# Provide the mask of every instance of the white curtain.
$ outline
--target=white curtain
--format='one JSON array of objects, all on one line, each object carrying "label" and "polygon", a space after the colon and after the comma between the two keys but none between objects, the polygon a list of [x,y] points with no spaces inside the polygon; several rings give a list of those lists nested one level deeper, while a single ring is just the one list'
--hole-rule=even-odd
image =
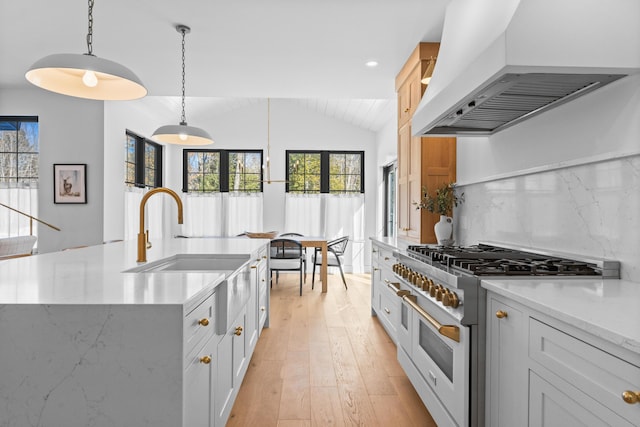
[{"label": "white curtain", "polygon": [[346,195],[318,194],[297,194],[287,193],[285,200],[285,232],[297,232],[309,236],[322,236],[330,240],[342,236],[349,236],[349,242],[345,256],[345,271],[357,273],[364,272],[365,257],[364,250],[365,238],[364,234],[365,222],[365,213],[364,194]]},{"label": "white curtain", "polygon": [[[38,205],[37,200],[38,192],[38,188],[20,187],[4,187],[0,189],[0,203],[11,207],[34,217],[38,217]],[[30,234],[30,222],[29,218],[4,207],[0,206],[0,237],[10,237],[28,235]],[[37,236],[38,222],[33,220],[33,235]]]},{"label": "white curtain", "polygon": [[181,230],[186,237],[230,237],[235,236],[245,231],[263,231],[263,198],[262,193],[208,193],[204,194],[190,193],[183,193],[182,198],[184,206],[184,224]]},{"label": "white curtain", "polygon": [[359,194],[353,195],[349,194],[341,195],[334,195],[326,194],[325,206],[325,236],[329,238],[335,238],[343,236],[349,236],[349,242],[345,254],[345,264],[342,269],[355,273],[364,273],[365,257],[364,250],[365,238],[364,234],[365,224],[365,213],[364,194]]},{"label": "white curtain", "polygon": [[223,201],[221,193],[207,193],[203,194],[193,193],[182,193],[183,208],[184,212],[184,223],[182,227],[183,236],[192,237],[199,237],[222,236],[224,228]]},{"label": "white curtain", "polygon": [[258,232],[263,231],[263,193],[224,193],[224,197],[227,202],[227,213],[226,236],[235,236],[246,231],[253,231]]},{"label": "white curtain", "polygon": [[309,236],[324,236],[324,215],[323,213],[324,199],[321,194],[299,194],[287,193],[285,199],[285,215],[284,228],[283,232],[294,232]]}]

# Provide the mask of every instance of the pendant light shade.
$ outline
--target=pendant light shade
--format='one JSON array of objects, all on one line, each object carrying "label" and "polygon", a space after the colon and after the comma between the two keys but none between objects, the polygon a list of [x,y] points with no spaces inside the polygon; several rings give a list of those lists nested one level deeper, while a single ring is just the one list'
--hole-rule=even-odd
[{"label": "pendant light shade", "polygon": [[190,32],[190,27],[183,25],[177,25],[176,30],[182,34],[182,111],[181,120],[178,125],[168,125],[162,126],[155,131],[152,136],[157,141],[171,144],[182,145],[208,145],[214,142],[209,134],[204,130],[200,128],[188,125],[186,121],[185,106],[185,35]]},{"label": "pendant light shade", "polygon": [[25,75],[26,79],[31,83],[41,88],[54,92],[75,97],[98,100],[129,100],[141,98],[147,94],[147,90],[139,79],[130,69],[112,61],[94,56],[92,52],[93,18],[93,8],[94,0],[88,0],[89,8],[88,18],[89,24],[87,39],[88,54],[55,54],[44,57],[32,65]]},{"label": "pendant light shade", "polygon": [[179,145],[208,145],[213,143],[211,136],[204,130],[198,127],[190,126],[186,124],[172,125],[168,125],[162,126],[155,131],[153,135],[154,139],[160,142]]},{"label": "pendant light shade", "polygon": [[85,54],[54,54],[43,58],[33,64],[25,76],[29,82],[41,88],[54,92],[75,97],[98,100],[130,100],[144,97],[148,92],[138,77],[129,69],[115,62]]}]

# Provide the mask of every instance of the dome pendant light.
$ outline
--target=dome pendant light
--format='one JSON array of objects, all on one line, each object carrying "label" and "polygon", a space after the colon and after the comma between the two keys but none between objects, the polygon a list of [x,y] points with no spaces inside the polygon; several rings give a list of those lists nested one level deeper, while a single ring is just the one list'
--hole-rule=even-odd
[{"label": "dome pendant light", "polygon": [[137,76],[129,69],[115,62],[94,56],[92,52],[93,18],[93,13],[94,0],[88,0],[88,27],[87,42],[88,54],[55,54],[44,57],[32,65],[25,75],[26,79],[31,83],[41,88],[54,92],[75,97],[98,100],[131,100],[141,98],[147,94],[147,90]]},{"label": "dome pendant light", "polygon": [[182,113],[179,125],[170,125],[162,126],[156,130],[152,136],[156,140],[165,143],[183,145],[208,145],[214,142],[209,134],[204,130],[200,128],[187,125],[185,111],[185,35],[190,32],[190,27],[183,25],[177,25],[176,30],[182,34]]}]

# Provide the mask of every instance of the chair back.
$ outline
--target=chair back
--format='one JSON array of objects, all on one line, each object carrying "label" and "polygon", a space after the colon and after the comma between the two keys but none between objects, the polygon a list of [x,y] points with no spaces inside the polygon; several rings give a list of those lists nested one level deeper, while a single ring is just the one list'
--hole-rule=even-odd
[{"label": "chair back", "polygon": [[302,244],[295,240],[281,238],[271,240],[270,253],[270,259],[300,259],[303,253],[302,250]]},{"label": "chair back", "polygon": [[289,232],[287,233],[283,233],[278,236],[279,237],[302,237],[305,235],[298,233],[293,232]]},{"label": "chair back", "polygon": [[344,255],[347,245],[349,241],[349,236],[343,236],[336,239],[327,242],[327,249],[335,254],[335,255],[340,256]]}]

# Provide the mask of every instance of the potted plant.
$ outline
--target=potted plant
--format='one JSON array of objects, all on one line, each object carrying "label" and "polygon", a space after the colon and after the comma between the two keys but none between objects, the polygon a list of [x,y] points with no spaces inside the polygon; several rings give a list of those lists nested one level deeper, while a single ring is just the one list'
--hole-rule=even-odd
[{"label": "potted plant", "polygon": [[440,221],[434,225],[434,230],[438,244],[448,246],[453,243],[452,234],[453,230],[452,221],[453,208],[464,202],[464,193],[457,195],[454,183],[445,183],[436,189],[435,194],[430,194],[426,187],[422,187],[422,199],[418,202],[413,202],[417,209],[424,209],[432,213],[436,213],[440,215]]}]

